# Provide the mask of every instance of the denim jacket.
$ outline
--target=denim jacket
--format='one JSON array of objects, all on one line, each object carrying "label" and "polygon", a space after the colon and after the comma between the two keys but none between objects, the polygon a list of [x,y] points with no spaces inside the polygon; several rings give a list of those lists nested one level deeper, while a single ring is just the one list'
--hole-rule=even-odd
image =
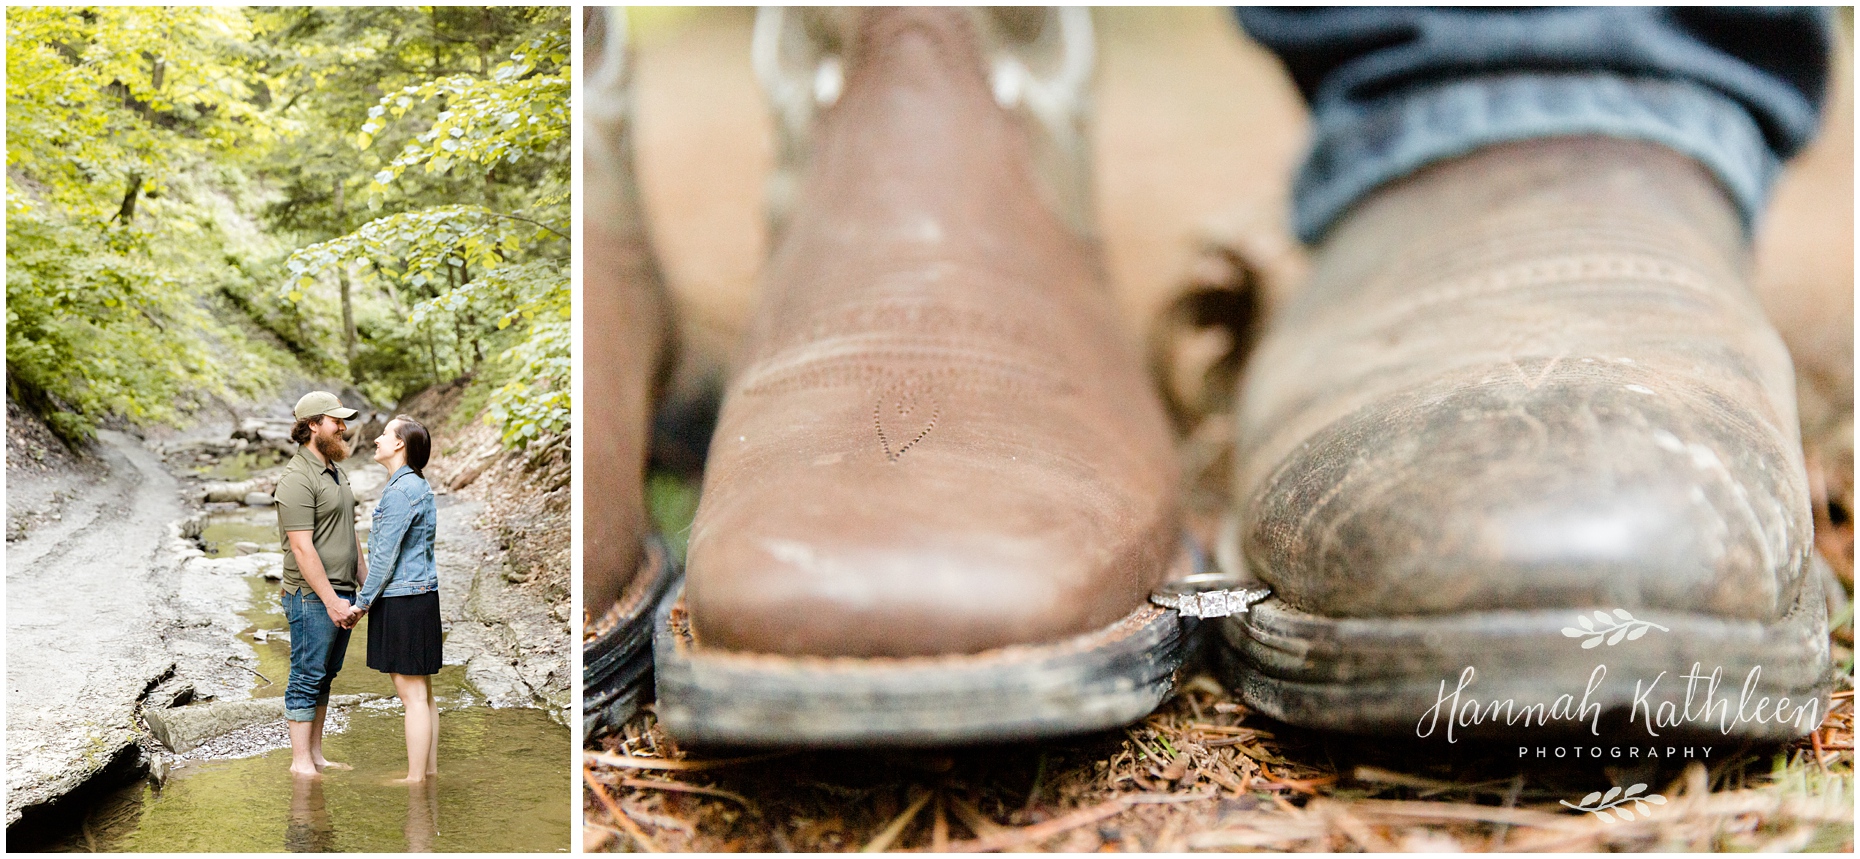
[{"label": "denim jacket", "polygon": [[426,481],[406,466],[402,466],[391,477],[374,511],[367,552],[368,575],[355,604],[365,610],[379,597],[417,595],[438,589],[438,580],[434,551],[437,518],[433,493]]}]

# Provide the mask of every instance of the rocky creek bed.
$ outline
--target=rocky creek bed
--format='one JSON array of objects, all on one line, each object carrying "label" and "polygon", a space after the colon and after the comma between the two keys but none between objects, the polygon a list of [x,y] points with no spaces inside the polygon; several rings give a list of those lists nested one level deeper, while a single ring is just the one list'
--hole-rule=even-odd
[{"label": "rocky creek bed", "polygon": [[[561,849],[569,843],[568,707],[571,700],[566,611],[518,585],[499,540],[476,527],[485,504],[440,490],[438,548],[447,666],[434,682],[441,705],[441,776],[428,791],[379,786],[404,768],[400,707],[387,677],[365,667],[366,621],[358,626],[336,687],[327,745],[333,759],[354,761],[356,771],[330,774],[314,791],[291,788],[281,698],[288,671],[288,632],[277,598],[282,558],[269,491],[291,452],[287,420],[247,419],[229,435],[199,430],[157,444],[120,432],[101,432],[90,468],[15,469],[9,443],[9,485],[24,483],[41,509],[8,509],[8,840],[15,847],[122,850],[277,850],[316,844],[328,849]],[[365,529],[387,474],[364,454],[348,461]]]}]

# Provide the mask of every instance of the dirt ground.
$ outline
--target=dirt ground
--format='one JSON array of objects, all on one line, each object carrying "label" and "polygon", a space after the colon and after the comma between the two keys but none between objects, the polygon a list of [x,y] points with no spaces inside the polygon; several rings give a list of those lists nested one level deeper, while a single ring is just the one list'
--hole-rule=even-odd
[{"label": "dirt ground", "polygon": [[[1193,849],[1352,850],[1853,849],[1852,612],[1833,642],[1848,678],[1821,730],[1790,747],[1725,749],[1715,760],[1622,767],[1589,762],[1520,766],[1515,748],[1471,747],[1444,758],[1436,749],[1306,732],[1250,714],[1206,671],[1197,672],[1157,714],[1126,730],[1054,742],[921,752],[798,752],[745,760],[687,756],[658,731],[649,711],[587,753],[585,846],[604,850],[1166,850]],[[1206,539],[1225,499],[1225,425],[1219,414],[1234,371],[1187,322],[1200,299],[1231,310],[1238,268],[1258,275],[1253,317],[1225,320],[1229,345],[1294,289],[1306,263],[1286,224],[1288,180],[1304,145],[1304,109],[1276,61],[1240,34],[1221,8],[1096,9],[1099,46],[1094,174],[1103,254],[1133,340],[1142,339],[1178,414],[1192,526]],[[639,169],[654,237],[684,325],[684,381],[723,373],[754,299],[754,276],[767,246],[760,213],[762,183],[773,162],[773,134],[749,64],[750,9],[636,10]],[[1755,284],[1794,354],[1822,553],[1852,596],[1853,186],[1852,16],[1848,13],[1824,134],[1790,166],[1757,241]],[[1565,807],[1596,785],[1631,781],[1668,800],[1653,816],[1607,821]]]},{"label": "dirt ground", "polygon": [[78,456],[56,437],[45,423],[9,397],[7,401],[7,507],[6,540],[10,542],[24,539],[28,532],[46,520],[61,516],[65,503],[81,490],[83,484],[99,478],[103,470],[101,463]]},{"label": "dirt ground", "polygon": [[166,640],[175,613],[163,584],[177,572],[167,530],[182,515],[173,480],[156,456],[127,433],[100,430],[94,456],[82,471],[53,469],[29,476],[27,467],[12,465],[16,455],[31,456],[9,445],[9,487],[52,503],[7,546],[7,824],[10,829],[27,811],[62,797],[135,754],[134,714],[144,695],[174,668],[176,659]]}]

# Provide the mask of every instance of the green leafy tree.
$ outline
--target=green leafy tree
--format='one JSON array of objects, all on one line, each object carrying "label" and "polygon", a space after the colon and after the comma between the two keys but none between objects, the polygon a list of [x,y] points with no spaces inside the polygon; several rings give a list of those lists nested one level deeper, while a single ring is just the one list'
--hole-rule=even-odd
[{"label": "green leafy tree", "polygon": [[[374,210],[444,195],[456,201],[380,216],[348,234],[301,249],[286,263],[290,278],[279,290],[286,301],[301,302],[332,280],[379,287],[404,314],[405,335],[424,343],[435,382],[440,379],[443,351],[460,373],[480,365],[488,348],[495,353],[489,411],[511,445],[567,430],[569,414],[569,85],[567,21],[562,15],[522,39],[503,60],[476,73],[456,73],[407,84],[381,95],[358,126],[351,142],[363,154],[399,143],[372,174],[367,203]],[[437,177],[479,186],[484,191],[459,193],[431,184]]]},{"label": "green leafy tree", "polygon": [[[373,175],[418,132],[411,122],[379,136],[374,148],[356,146],[354,134],[384,94],[451,75],[484,73],[535,33],[567,30],[564,11],[543,7],[282,7],[256,11],[260,63],[268,75],[281,122],[291,134],[265,161],[265,173],[281,183],[284,196],[266,212],[274,228],[294,231],[310,243],[350,233],[371,217],[468,200],[502,211],[520,205],[512,200],[533,185],[542,166],[505,167],[492,176],[474,176],[470,170],[421,173],[398,183],[394,196],[369,193]],[[280,313],[320,344],[340,337],[350,379],[381,398],[392,399],[438,379],[440,371],[414,373],[407,360],[410,346],[436,359],[448,349],[433,333],[409,330],[403,298],[420,298],[422,288],[405,295],[352,282],[347,268],[328,272],[338,314],[321,312],[322,296],[286,304]]]},{"label": "green leafy tree", "polygon": [[471,374],[514,443],[567,426],[568,12],[562,7],[369,7],[210,8],[82,7],[7,9],[8,394],[45,414],[67,438],[82,439],[100,420],[168,421],[222,394],[261,394],[288,369],[348,377],[376,400],[395,400],[435,382]]},{"label": "green leafy tree", "polygon": [[84,439],[100,419],[113,415],[133,421],[170,420],[196,400],[263,385],[273,377],[280,358],[219,321],[213,295],[248,276],[236,262],[264,248],[242,232],[236,199],[252,190],[238,165],[237,153],[270,143],[273,131],[253,99],[256,81],[243,59],[250,28],[242,11],[222,8],[97,7],[7,9],[7,376],[9,394],[40,411],[67,439]]}]

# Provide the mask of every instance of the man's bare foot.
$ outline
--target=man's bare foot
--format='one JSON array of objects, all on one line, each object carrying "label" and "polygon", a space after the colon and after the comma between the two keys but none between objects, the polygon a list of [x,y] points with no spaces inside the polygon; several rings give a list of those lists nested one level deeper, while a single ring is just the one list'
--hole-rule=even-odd
[{"label": "man's bare foot", "polygon": [[418,785],[426,783],[428,774],[424,774],[420,777],[406,777],[391,779],[385,782],[385,784],[407,786]]},{"label": "man's bare foot", "polygon": [[320,759],[316,761],[316,765],[319,771],[328,770],[346,771],[354,769],[352,765],[345,763],[335,762],[324,759]]},{"label": "man's bare foot", "polygon": [[307,769],[303,768],[300,764],[294,762],[289,769],[290,773],[295,777],[308,778],[316,778],[321,776],[321,771],[312,765]]}]

